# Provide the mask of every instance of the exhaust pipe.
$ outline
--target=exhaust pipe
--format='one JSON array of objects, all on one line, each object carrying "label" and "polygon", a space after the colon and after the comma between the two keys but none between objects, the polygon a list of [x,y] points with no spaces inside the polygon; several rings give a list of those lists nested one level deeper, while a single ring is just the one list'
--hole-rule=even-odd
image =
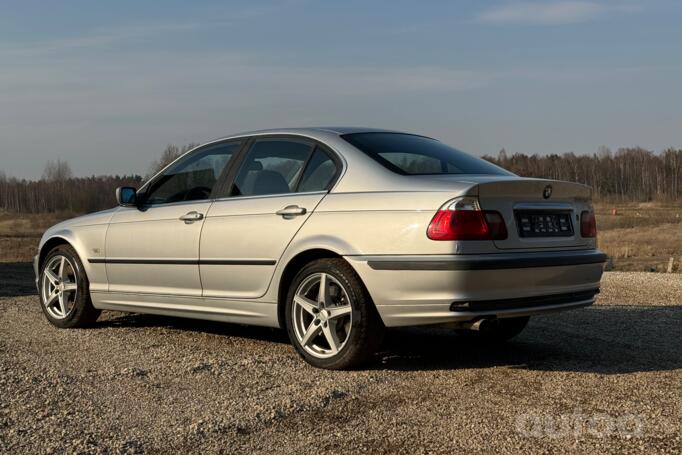
[{"label": "exhaust pipe", "polygon": [[493,318],[483,318],[477,320],[473,322],[464,323],[462,328],[475,331],[486,331],[493,330],[499,323],[497,319]]}]

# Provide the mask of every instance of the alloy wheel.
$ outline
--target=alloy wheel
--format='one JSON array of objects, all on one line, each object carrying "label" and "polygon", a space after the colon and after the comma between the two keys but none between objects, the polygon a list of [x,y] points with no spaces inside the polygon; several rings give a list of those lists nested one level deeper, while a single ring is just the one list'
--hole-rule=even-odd
[{"label": "alloy wheel", "polygon": [[352,324],[352,310],[348,294],[341,283],[329,273],[315,273],[303,280],[294,294],[292,310],[293,329],[299,343],[308,353],[318,358],[328,358],[338,354],[347,342],[350,336]]},{"label": "alloy wheel", "polygon": [[60,255],[54,255],[48,262],[43,270],[41,289],[42,302],[45,307],[48,314],[55,319],[65,319],[74,309],[78,291],[77,279],[78,281],[77,271],[72,262],[66,256]]}]

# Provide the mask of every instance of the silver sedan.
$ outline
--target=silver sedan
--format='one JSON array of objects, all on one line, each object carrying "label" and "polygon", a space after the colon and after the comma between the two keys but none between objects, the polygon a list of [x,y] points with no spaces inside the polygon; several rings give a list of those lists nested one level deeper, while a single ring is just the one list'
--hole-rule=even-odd
[{"label": "silver sedan", "polygon": [[308,128],[261,131],[236,135],[204,144],[181,156],[139,188],[117,188],[118,207],[63,222],[49,229],[42,238],[35,261],[36,280],[45,317],[55,326],[67,328],[93,324],[102,310],[148,313],[285,328],[296,350],[307,362],[319,367],[337,369],[354,367],[371,358],[379,347],[385,326],[446,325],[465,335],[485,341],[505,341],[522,331],[531,315],[592,305],[599,288],[605,255],[596,249],[596,228],[589,187],[575,183],[523,178],[425,136],[362,128]]}]

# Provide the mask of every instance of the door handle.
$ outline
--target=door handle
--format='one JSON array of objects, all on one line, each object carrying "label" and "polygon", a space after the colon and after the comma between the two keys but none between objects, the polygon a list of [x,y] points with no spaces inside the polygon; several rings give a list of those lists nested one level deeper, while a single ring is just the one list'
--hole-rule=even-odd
[{"label": "door handle", "polygon": [[286,207],[277,211],[276,214],[281,216],[286,219],[290,219],[296,216],[304,215],[308,212],[305,208],[294,205],[290,205]]},{"label": "door handle", "polygon": [[195,211],[191,211],[186,214],[181,216],[179,219],[183,221],[187,224],[189,224],[199,220],[203,219],[204,215],[201,213]]}]

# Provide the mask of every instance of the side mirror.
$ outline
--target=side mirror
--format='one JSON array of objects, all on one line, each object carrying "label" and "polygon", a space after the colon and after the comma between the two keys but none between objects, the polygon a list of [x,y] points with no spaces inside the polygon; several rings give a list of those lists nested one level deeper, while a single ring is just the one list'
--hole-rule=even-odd
[{"label": "side mirror", "polygon": [[116,198],[118,205],[123,206],[130,207],[134,207],[137,205],[136,194],[137,190],[132,187],[120,187],[116,189]]}]

